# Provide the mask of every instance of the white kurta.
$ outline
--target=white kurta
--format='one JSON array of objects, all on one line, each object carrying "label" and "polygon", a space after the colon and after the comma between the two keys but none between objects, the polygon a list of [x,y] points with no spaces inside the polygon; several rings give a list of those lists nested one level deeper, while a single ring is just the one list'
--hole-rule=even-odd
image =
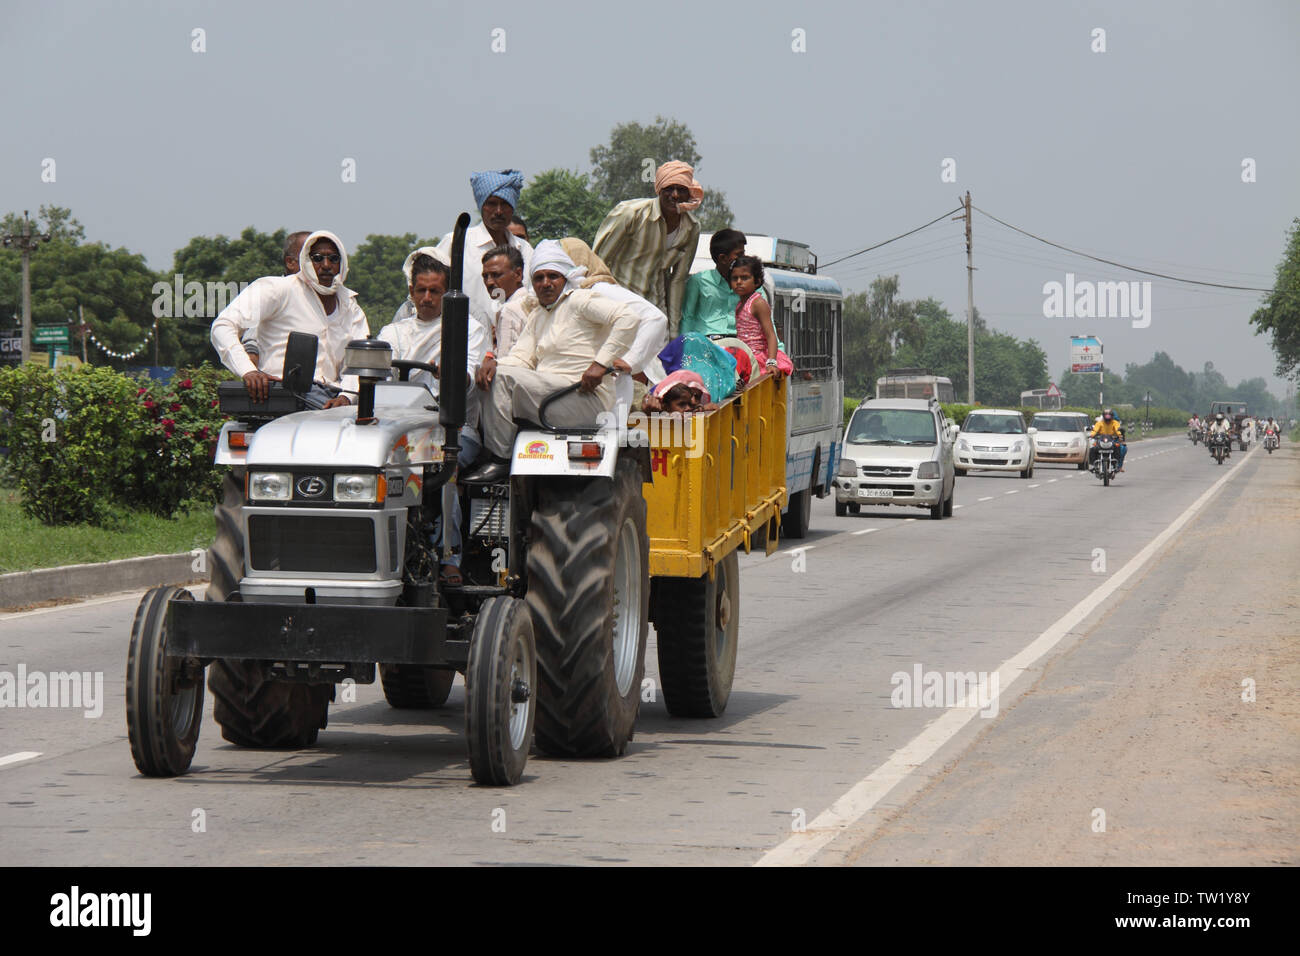
[{"label": "white kurta", "polygon": [[[471,317],[476,319],[487,329],[491,329],[497,312],[496,305],[487,290],[482,277],[482,256],[497,245],[484,225],[480,222],[467,229],[464,252],[464,262],[461,289],[469,296]],[[524,264],[524,275],[527,279],[533,249],[528,242],[508,233],[508,243],[520,251]],[[450,258],[452,246],[452,233],[447,233],[438,245]]]},{"label": "white kurta", "polygon": [[[389,324],[379,331],[378,339],[389,342],[393,349],[393,359],[423,362],[436,365],[441,364],[441,341],[442,317],[426,322],[416,316]],[[481,362],[487,350],[487,332],[479,323],[470,321],[468,330],[467,379],[472,383],[474,371]],[[438,382],[428,372],[412,370],[408,381],[424,383],[429,386],[434,395],[438,394]]]},{"label": "white kurta", "polygon": [[[317,336],[318,346],[314,381],[355,393],[358,387],[356,376],[341,376],[347,342],[367,338],[370,334],[364,313],[355,301],[356,293],[345,288],[335,295],[335,310],[327,315],[316,292],[297,276],[262,277],[249,285],[217,316],[212,325],[211,340],[225,366],[241,378],[258,367],[272,377],[282,377],[289,332],[301,332]],[[260,349],[260,365],[254,365],[241,344],[241,336],[248,330],[253,331]]]}]

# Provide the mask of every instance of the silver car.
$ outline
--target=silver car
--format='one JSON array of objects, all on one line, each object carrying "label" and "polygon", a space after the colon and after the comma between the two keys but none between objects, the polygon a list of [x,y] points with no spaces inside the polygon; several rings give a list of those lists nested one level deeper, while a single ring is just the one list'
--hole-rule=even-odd
[{"label": "silver car", "polygon": [[933,520],[952,516],[955,479],[952,457],[953,425],[945,419],[938,401],[917,399],[867,399],[856,409],[846,429],[838,473],[834,483],[837,515],[857,514],[862,506],[896,505],[927,508]]}]

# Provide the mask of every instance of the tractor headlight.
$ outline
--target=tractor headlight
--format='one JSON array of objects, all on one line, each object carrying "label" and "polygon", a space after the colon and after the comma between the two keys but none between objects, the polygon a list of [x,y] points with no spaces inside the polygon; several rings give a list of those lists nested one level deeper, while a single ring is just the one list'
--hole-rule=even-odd
[{"label": "tractor headlight", "polygon": [[334,476],[334,501],[341,503],[373,503],[384,500],[380,492],[380,487],[377,474],[345,474],[341,473]]},{"label": "tractor headlight", "polygon": [[286,472],[254,472],[250,474],[249,487],[249,499],[256,501],[288,501],[291,497],[292,491],[291,474]]}]

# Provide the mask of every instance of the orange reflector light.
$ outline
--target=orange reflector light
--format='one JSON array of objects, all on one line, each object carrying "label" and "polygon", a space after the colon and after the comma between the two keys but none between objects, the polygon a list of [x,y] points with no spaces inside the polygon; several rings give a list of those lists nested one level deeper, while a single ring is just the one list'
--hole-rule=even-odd
[{"label": "orange reflector light", "polygon": [[570,460],[598,460],[602,458],[603,452],[601,444],[597,442],[568,442],[568,456]]},{"label": "orange reflector light", "polygon": [[247,450],[248,446],[248,433],[240,431],[231,431],[227,433],[228,439],[228,447],[232,449],[240,449]]}]

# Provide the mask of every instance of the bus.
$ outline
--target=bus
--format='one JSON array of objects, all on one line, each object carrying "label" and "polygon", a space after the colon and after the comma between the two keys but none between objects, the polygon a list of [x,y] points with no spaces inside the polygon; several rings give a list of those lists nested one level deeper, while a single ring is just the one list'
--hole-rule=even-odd
[{"label": "bus", "polygon": [[1032,389],[1020,392],[1020,407],[1058,410],[1066,406],[1066,394],[1058,389],[1053,393],[1053,389]]},{"label": "bus", "polygon": [[875,398],[909,398],[924,399],[935,398],[942,403],[954,403],[956,399],[953,385],[950,379],[946,377],[933,375],[927,368],[904,368],[889,370],[877,380]]},{"label": "bus", "polygon": [[[833,480],[838,464],[843,413],[842,314],[843,290],[835,280],[817,274],[817,259],[807,244],[747,232],[745,254],[755,256],[764,263],[764,291],[772,307],[775,330],[794,366],[788,392],[786,482],[790,501],[782,517],[782,536],[796,539],[805,537],[810,521],[812,496],[822,498],[833,492]],[[713,233],[701,233],[691,273],[715,269],[708,247]]]}]

